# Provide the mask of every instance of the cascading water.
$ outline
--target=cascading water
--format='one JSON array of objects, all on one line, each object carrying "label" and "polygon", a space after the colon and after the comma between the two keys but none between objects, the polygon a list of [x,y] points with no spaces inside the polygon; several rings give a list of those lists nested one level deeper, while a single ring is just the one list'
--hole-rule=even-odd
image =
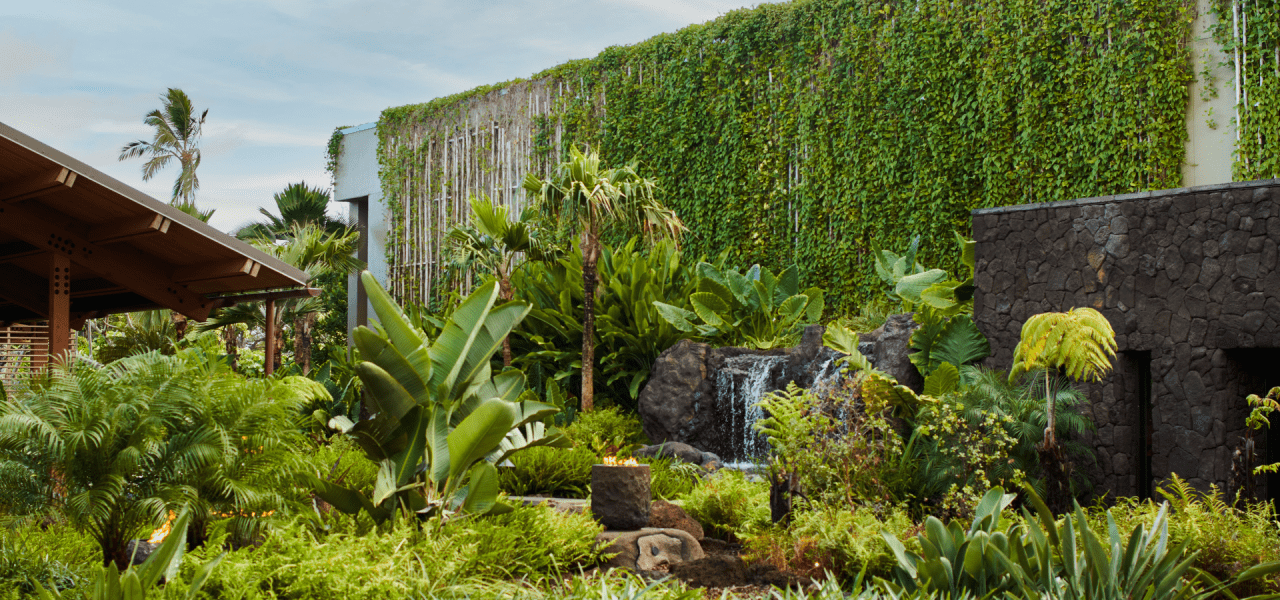
[{"label": "cascading water", "polygon": [[717,402],[723,412],[727,408],[727,414],[722,417],[722,437],[728,445],[729,455],[721,457],[727,461],[746,461],[764,459],[768,454],[768,444],[764,437],[754,430],[753,426],[757,420],[764,417],[764,411],[757,405],[767,393],[776,390],[773,384],[777,370],[781,368],[787,359],[783,356],[741,355],[727,358],[716,374]]}]

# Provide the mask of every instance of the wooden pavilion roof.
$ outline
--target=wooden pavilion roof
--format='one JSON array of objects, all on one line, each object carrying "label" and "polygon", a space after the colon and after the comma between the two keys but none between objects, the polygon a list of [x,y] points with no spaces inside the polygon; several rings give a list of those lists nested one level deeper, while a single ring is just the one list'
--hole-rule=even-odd
[{"label": "wooden pavilion roof", "polygon": [[204,321],[214,308],[234,304],[238,295],[272,289],[275,293],[238,297],[241,301],[306,294],[306,274],[206,224],[0,122],[0,325],[50,318],[50,295],[66,289],[58,271],[49,268],[56,252],[69,257],[70,324],[115,313],[167,307],[196,321]]}]

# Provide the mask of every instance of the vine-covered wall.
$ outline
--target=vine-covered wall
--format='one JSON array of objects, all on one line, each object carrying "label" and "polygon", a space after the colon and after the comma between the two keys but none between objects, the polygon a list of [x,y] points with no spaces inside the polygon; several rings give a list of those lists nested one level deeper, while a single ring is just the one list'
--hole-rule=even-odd
[{"label": "vine-covered wall", "polygon": [[1280,178],[1280,0],[1216,0],[1214,4],[1216,23],[1213,29],[1215,38],[1229,55],[1234,74],[1230,87],[1235,96],[1236,112],[1237,151],[1233,171],[1234,178],[1238,181]]},{"label": "vine-covered wall", "polygon": [[663,184],[666,200],[688,224],[687,250],[710,256],[728,248],[737,264],[800,265],[806,283],[828,289],[828,304],[846,310],[878,289],[868,252],[873,246],[902,248],[915,233],[924,235],[923,262],[946,265],[954,253],[951,231],[968,232],[971,209],[1177,187],[1184,155],[1188,85],[1193,75],[1187,42],[1192,14],[1186,0],[801,0],[733,12],[719,19],[550,69],[527,81],[499,84],[426,104],[387,109],[378,124],[384,193],[391,203],[394,235],[387,252],[400,297],[421,301],[430,296],[439,239],[449,224],[465,216],[465,197],[483,192],[502,202],[520,202],[519,182],[526,171],[545,172],[571,144],[592,144],[611,165],[635,158]]}]

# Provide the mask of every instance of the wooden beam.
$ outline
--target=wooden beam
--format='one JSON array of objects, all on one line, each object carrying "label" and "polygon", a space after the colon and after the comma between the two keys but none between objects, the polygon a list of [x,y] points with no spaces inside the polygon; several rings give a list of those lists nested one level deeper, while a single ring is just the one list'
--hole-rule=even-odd
[{"label": "wooden beam", "polygon": [[87,234],[87,238],[94,243],[102,244],[120,241],[141,236],[167,233],[172,221],[158,214],[124,218],[96,225],[90,228]]},{"label": "wooden beam", "polygon": [[47,292],[48,283],[45,279],[13,265],[0,264],[0,297],[41,316],[47,317],[47,311],[49,306]]},{"label": "wooden beam", "polygon": [[222,279],[234,277],[247,276],[256,276],[255,268],[256,264],[252,259],[242,258],[237,259],[217,261],[176,268],[171,275],[174,282],[185,283]]},{"label": "wooden beam", "polygon": [[267,299],[265,306],[265,338],[264,367],[265,375],[269,376],[273,374],[274,370],[274,359],[276,342],[275,337],[275,299]]},{"label": "wooden beam", "polygon": [[0,263],[4,263],[46,252],[33,245],[23,241],[9,242],[11,243],[0,244]]},{"label": "wooden beam", "polygon": [[213,308],[224,308],[248,302],[255,302],[267,300],[276,300],[288,298],[315,297],[321,295],[322,289],[306,287],[279,291],[243,294],[210,298]]},{"label": "wooden beam", "polygon": [[51,362],[60,363],[66,360],[70,344],[70,300],[71,258],[61,253],[52,253],[50,261],[50,275],[48,281],[48,352]]},{"label": "wooden beam", "polygon": [[41,196],[63,189],[68,189],[72,187],[77,177],[75,173],[65,168],[61,168],[32,176],[0,186],[0,203],[14,202]]},{"label": "wooden beam", "polygon": [[190,291],[170,278],[172,266],[127,245],[99,245],[89,241],[83,232],[86,228],[74,218],[36,203],[0,205],[0,229],[18,238],[42,248],[68,256],[72,261],[162,306],[180,313],[193,320],[202,321],[206,319],[211,308],[208,300]]}]

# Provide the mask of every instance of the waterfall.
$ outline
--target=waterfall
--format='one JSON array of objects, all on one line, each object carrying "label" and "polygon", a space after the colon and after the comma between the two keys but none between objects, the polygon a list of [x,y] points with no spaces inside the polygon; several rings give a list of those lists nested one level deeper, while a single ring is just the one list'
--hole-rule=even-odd
[{"label": "waterfall", "polygon": [[768,454],[768,444],[764,437],[752,428],[756,421],[765,416],[763,410],[757,405],[767,393],[776,389],[773,385],[774,373],[788,358],[783,356],[741,355],[727,358],[716,374],[717,404],[723,409],[728,408],[727,415],[722,415],[721,436],[730,452],[721,458],[727,461],[738,461],[764,459]]}]

